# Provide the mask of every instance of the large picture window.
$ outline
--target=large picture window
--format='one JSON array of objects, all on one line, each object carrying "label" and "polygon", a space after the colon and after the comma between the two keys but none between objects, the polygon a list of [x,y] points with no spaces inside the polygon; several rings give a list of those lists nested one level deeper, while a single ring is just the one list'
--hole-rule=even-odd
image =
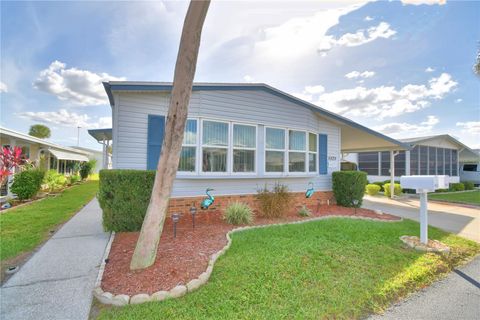
[{"label": "large picture window", "polygon": [[390,152],[386,151],[388,152],[381,152],[381,175],[385,176],[389,176],[390,174]]},{"label": "large picture window", "polygon": [[283,173],[285,170],[285,153],[286,149],[285,140],[285,130],[277,128],[271,128],[267,127],[265,130],[265,171],[268,173]]},{"label": "large picture window", "polygon": [[394,167],[395,176],[399,176],[398,177],[406,174],[406,155],[405,151],[399,151],[399,153],[395,156]]},{"label": "large picture window", "polygon": [[452,176],[456,176],[458,175],[458,171],[457,160],[458,162],[457,155],[457,150],[453,150],[452,148],[451,155],[452,153],[451,160],[452,158],[451,167],[451,174]]},{"label": "large picture window", "polygon": [[436,151],[436,158],[437,174],[440,175],[444,175],[444,149],[442,148],[437,148]]},{"label": "large picture window", "polygon": [[358,156],[359,170],[365,172],[370,175],[379,175],[379,159],[378,152],[362,152],[358,154]]},{"label": "large picture window", "polygon": [[419,159],[420,157],[420,175],[427,175],[428,173],[428,147],[424,146],[420,146],[419,150],[420,154]]},{"label": "large picture window", "polygon": [[452,150],[450,149],[445,149],[445,175],[451,175],[451,156]]},{"label": "large picture window", "polygon": [[436,163],[435,165],[436,157],[436,148],[434,147],[428,147],[429,166],[429,171],[428,169],[429,175],[435,175],[436,173]]},{"label": "large picture window", "polygon": [[419,169],[419,148],[420,147],[416,146],[410,151],[410,174],[413,175],[418,175]]},{"label": "large picture window", "polygon": [[233,124],[233,172],[255,172],[255,164],[256,142],[256,127],[251,125]]},{"label": "large picture window", "polygon": [[197,135],[198,129],[197,120],[188,119],[186,125],[184,135],[179,163],[178,170],[180,172],[196,172],[196,159],[197,139]]},{"label": "large picture window", "polygon": [[306,133],[302,131],[289,130],[289,151],[288,155],[289,163],[289,172],[306,172]]},{"label": "large picture window", "polygon": [[205,172],[219,172],[217,173],[227,172],[228,147],[229,143],[229,125],[227,122],[207,121],[203,121],[202,138],[202,171]]}]

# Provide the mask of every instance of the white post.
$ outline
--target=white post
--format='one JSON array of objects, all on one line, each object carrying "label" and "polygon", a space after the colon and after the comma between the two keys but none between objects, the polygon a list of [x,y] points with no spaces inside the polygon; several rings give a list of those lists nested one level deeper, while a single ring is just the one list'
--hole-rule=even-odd
[{"label": "white post", "polygon": [[420,239],[421,243],[427,245],[428,241],[428,211],[427,198],[428,198],[426,190],[420,190]]},{"label": "white post", "polygon": [[394,164],[395,156],[394,151],[390,151],[390,198],[393,199],[394,197],[394,182],[395,178],[394,173]]}]

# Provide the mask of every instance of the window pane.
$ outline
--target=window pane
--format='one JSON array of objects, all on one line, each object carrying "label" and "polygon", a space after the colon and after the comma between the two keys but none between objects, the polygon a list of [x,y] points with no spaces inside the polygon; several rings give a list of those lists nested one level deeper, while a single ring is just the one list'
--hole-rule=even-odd
[{"label": "window pane", "polygon": [[202,168],[203,172],[226,172],[227,166],[227,149],[221,148],[203,148],[202,163]]},{"label": "window pane", "polygon": [[209,121],[203,121],[203,145],[224,146],[228,146],[228,124],[219,122]]},{"label": "window pane", "polygon": [[360,152],[362,153],[358,153],[358,156],[359,170],[371,175],[379,175],[378,164],[378,152]]},{"label": "window pane", "polygon": [[457,165],[457,150],[452,150],[452,173],[451,171],[452,176],[458,176]]},{"label": "window pane", "polygon": [[271,128],[266,128],[266,148],[269,149],[285,149],[285,130],[281,129]]},{"label": "window pane", "polygon": [[196,144],[197,126],[197,121],[195,120],[187,120],[186,126],[184,134],[183,144],[187,144],[194,145]]},{"label": "window pane", "polygon": [[405,151],[399,151],[399,152],[395,157],[395,169],[394,167],[395,176],[401,176],[406,174],[406,156]]},{"label": "window pane", "polygon": [[309,171],[312,172],[316,172],[316,153],[309,153]]},{"label": "window pane", "polygon": [[182,147],[179,164],[178,171],[189,172],[194,172],[195,170],[195,158],[196,148],[194,147]]},{"label": "window pane", "polygon": [[266,156],[265,154],[266,160],[265,159],[266,163],[265,162],[266,168],[266,172],[283,172],[284,170],[284,158],[285,154],[284,152],[276,151],[266,151]]},{"label": "window pane", "polygon": [[290,152],[289,155],[289,171],[292,172],[305,172],[305,153],[294,152]]},{"label": "window pane", "polygon": [[428,147],[428,155],[429,159],[428,164],[429,162],[429,171],[428,169],[429,175],[435,175],[436,173],[436,148],[434,147]]},{"label": "window pane", "polygon": [[420,154],[420,175],[427,175],[428,173],[427,169],[428,159],[428,147],[424,146],[420,146],[419,150]]},{"label": "window pane", "polygon": [[312,133],[309,133],[309,151],[314,152],[318,151],[317,150],[317,135]]},{"label": "window pane", "polygon": [[236,172],[254,172],[255,170],[255,151],[253,150],[234,150],[233,153],[233,171]]},{"label": "window pane", "polygon": [[445,149],[445,175],[451,175],[451,149]]},{"label": "window pane", "polygon": [[296,131],[290,130],[289,133],[289,149],[292,150],[305,151],[306,149],[306,137],[305,132]]},{"label": "window pane", "polygon": [[389,176],[390,174],[390,152],[381,152],[381,175],[385,176]]},{"label": "window pane", "polygon": [[419,148],[420,147],[416,146],[410,151],[410,175],[418,175],[418,166],[419,162],[418,161],[419,154],[418,152]]},{"label": "window pane", "polygon": [[234,147],[256,148],[256,127],[251,126],[239,125],[235,124],[233,128],[233,141]]},{"label": "window pane", "polygon": [[463,165],[463,171],[474,172],[478,171],[477,170],[477,165],[475,164],[467,164]]},{"label": "window pane", "polygon": [[441,175],[445,174],[444,173],[444,152],[442,148],[436,148],[436,167],[437,169],[436,174]]}]

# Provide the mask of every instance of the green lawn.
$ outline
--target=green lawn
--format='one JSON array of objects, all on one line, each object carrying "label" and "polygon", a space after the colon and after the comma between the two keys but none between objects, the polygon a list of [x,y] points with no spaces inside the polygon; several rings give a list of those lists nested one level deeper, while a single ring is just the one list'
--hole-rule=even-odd
[{"label": "green lawn", "polygon": [[46,239],[49,235],[49,231],[53,229],[58,225],[66,221],[92,199],[95,195],[98,189],[98,181],[89,181],[66,190],[59,196],[50,198],[18,208],[13,209],[0,215],[0,261],[12,258],[24,253],[32,250]]},{"label": "green lawn", "polygon": [[430,238],[439,239],[452,247],[453,253],[447,260],[435,254],[424,254],[403,248],[402,243],[398,238],[402,235],[418,235],[419,229],[418,223],[408,220],[396,223],[387,223],[336,218],[301,224],[251,230],[234,234],[231,248],[218,261],[209,282],[197,291],[179,299],[122,307],[102,307],[98,319],[296,319],[344,319],[361,318],[370,313],[382,311],[392,302],[430,283],[451,269],[453,265],[480,253],[480,245],[434,228],[430,228]]},{"label": "green lawn", "polygon": [[472,191],[458,193],[454,193],[434,194],[429,194],[429,198],[433,200],[439,200],[451,202],[468,203],[466,204],[480,205],[480,190],[476,190]]}]

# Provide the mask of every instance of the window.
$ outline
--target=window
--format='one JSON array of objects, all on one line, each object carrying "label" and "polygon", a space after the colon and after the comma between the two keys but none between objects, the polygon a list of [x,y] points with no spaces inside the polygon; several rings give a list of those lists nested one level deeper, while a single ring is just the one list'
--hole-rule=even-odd
[{"label": "window", "polygon": [[379,175],[378,164],[379,166],[378,156],[378,152],[362,152],[358,154],[359,171],[363,171],[370,175]]},{"label": "window", "polygon": [[463,171],[474,172],[478,171],[477,170],[477,164],[466,164],[464,165],[463,166]]},{"label": "window", "polygon": [[386,151],[388,152],[381,152],[381,175],[385,176],[389,176],[390,174],[390,152]]},{"label": "window", "polygon": [[451,152],[452,156],[451,173],[452,176],[458,176],[457,163],[457,150],[452,149]]},{"label": "window", "polygon": [[420,147],[416,146],[410,151],[410,175],[417,175],[419,174],[418,170],[419,164],[419,148]]},{"label": "window", "polygon": [[196,166],[197,132],[197,120],[188,119],[186,124],[179,163],[178,170],[180,172],[196,172]]},{"label": "window", "polygon": [[309,133],[309,143],[308,156],[308,160],[309,172],[316,172],[317,170],[317,152],[318,146],[317,139],[317,135],[313,133]]},{"label": "window", "polygon": [[288,156],[289,164],[289,172],[306,172],[306,155],[305,150],[306,152],[306,133],[302,131],[289,130],[289,152]]},{"label": "window", "polygon": [[251,125],[233,124],[233,172],[255,172],[255,163],[256,141],[256,127]]},{"label": "window", "polygon": [[444,173],[444,149],[442,148],[436,148],[436,167],[437,169],[436,174],[439,175],[443,175]]},{"label": "window", "polygon": [[399,151],[399,153],[395,156],[394,167],[395,176],[401,176],[406,174],[406,156],[405,151]]},{"label": "window", "polygon": [[428,160],[429,166],[429,175],[435,175],[436,173],[436,162],[435,164],[436,158],[436,148],[434,147],[428,147],[428,152],[429,162]]},{"label": "window", "polygon": [[229,124],[225,122],[209,121],[203,121],[202,138],[202,172],[227,172],[227,160],[229,140]]},{"label": "window", "polygon": [[275,128],[271,128],[267,127],[265,130],[265,172],[275,172],[279,173],[285,171],[285,133],[284,129]]},{"label": "window", "polygon": [[424,146],[420,146],[419,148],[420,156],[419,155],[420,161],[420,170],[419,174],[422,175],[427,175],[428,173],[428,169],[427,171],[428,165],[428,147]]},{"label": "window", "polygon": [[445,175],[451,175],[451,149],[445,149]]}]

